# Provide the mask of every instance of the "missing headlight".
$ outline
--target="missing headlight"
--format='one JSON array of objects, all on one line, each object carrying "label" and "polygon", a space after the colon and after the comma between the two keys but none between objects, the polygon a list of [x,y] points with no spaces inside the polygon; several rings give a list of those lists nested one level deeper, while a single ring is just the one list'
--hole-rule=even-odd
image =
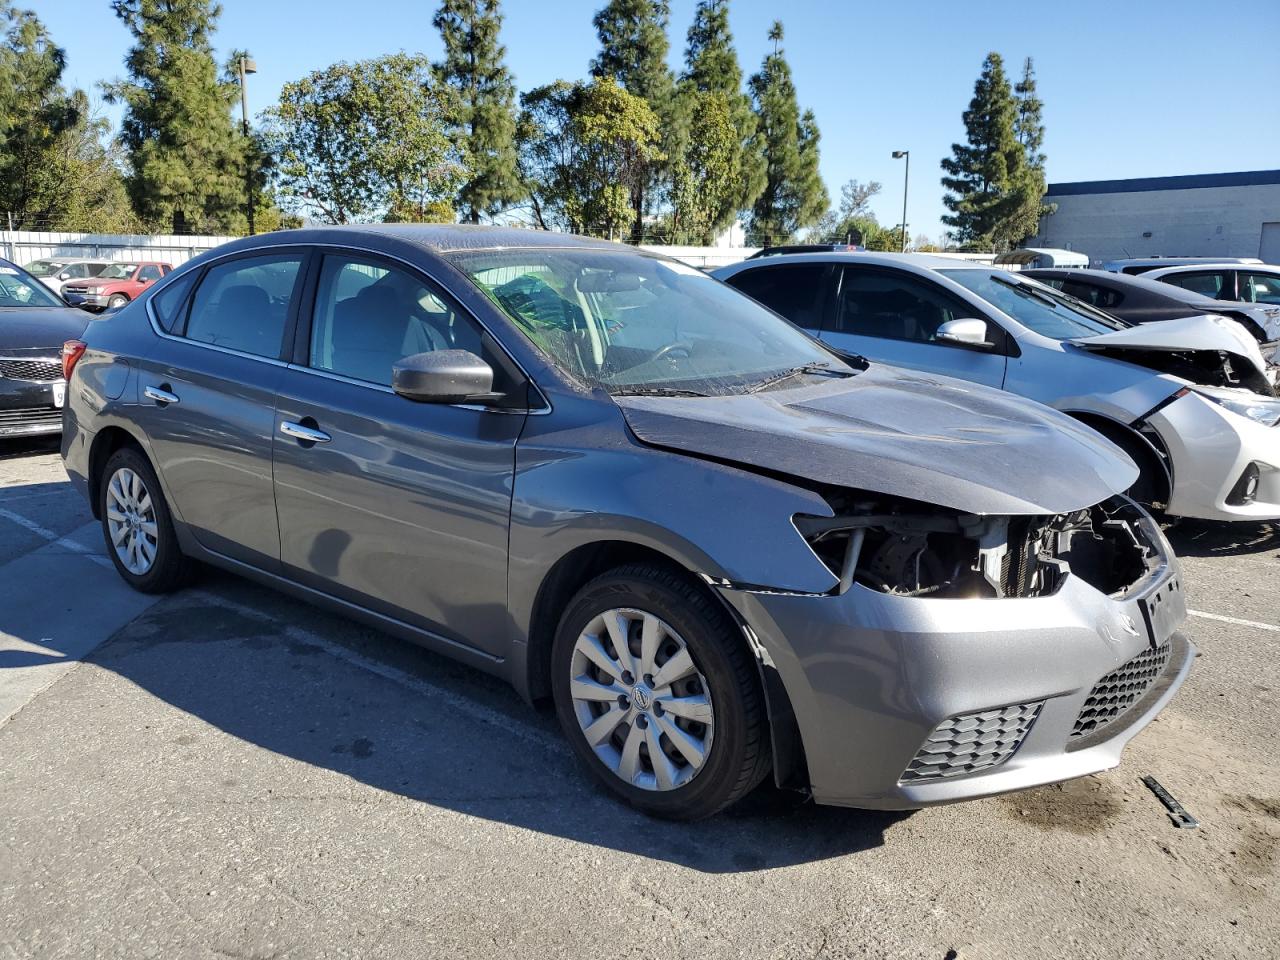
[{"label": "missing headlight", "polygon": [[1073,513],[1048,516],[987,517],[963,514],[914,502],[884,498],[832,498],[835,517],[795,516],[796,527],[829,570],[841,580],[835,591],[843,594],[854,582],[878,591],[901,596],[951,598],[1047,596],[1057,590],[1068,572],[1110,595],[1122,593],[1144,576],[1157,562],[1158,550],[1143,526],[1144,513],[1130,501],[1119,497]]}]

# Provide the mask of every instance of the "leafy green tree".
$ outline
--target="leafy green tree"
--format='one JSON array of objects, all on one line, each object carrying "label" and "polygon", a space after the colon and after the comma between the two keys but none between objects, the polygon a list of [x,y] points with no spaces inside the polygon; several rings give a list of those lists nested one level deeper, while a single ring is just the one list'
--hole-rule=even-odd
[{"label": "leafy green tree", "polygon": [[471,161],[471,173],[458,194],[457,205],[463,219],[478,224],[482,216],[492,216],[522,199],[515,144],[515,84],[504,62],[505,49],[498,39],[502,18],[498,0],[443,0],[433,22],[444,40],[445,59],[434,66],[438,80],[455,90],[456,110],[454,133],[464,144]]},{"label": "leafy green tree", "polygon": [[120,137],[128,156],[127,190],[138,214],[149,227],[170,229],[175,233],[244,231],[244,149],[230,114],[237,92],[235,85],[220,79],[212,53],[211,36],[222,8],[211,0],[112,0],[112,9],[135,39],[126,59],[128,79],[104,85],[108,101],[126,106]]},{"label": "leafy green tree", "polygon": [[668,0],[610,0],[592,19],[602,48],[590,66],[594,78],[610,78],[627,93],[644,100],[658,121],[661,143],[652,160],[644,162],[641,176],[636,177],[631,185],[632,240],[641,240],[645,218],[668,171],[662,164],[666,157],[679,155],[683,138],[684,118],[675,97],[674,78],[667,64],[669,8]]},{"label": "leafy green tree", "polygon": [[107,124],[92,114],[86,96],[78,90],[68,92],[61,83],[66,59],[34,13],[16,9],[6,0],[0,0],[0,215],[30,229],[128,231],[135,227],[114,154],[106,145]]},{"label": "leafy green tree", "polygon": [[952,145],[952,156],[943,160],[944,205],[952,212],[941,219],[952,228],[956,241],[964,247],[1004,252],[1028,233],[1029,220],[1039,216],[1029,207],[1028,198],[1034,190],[1034,180],[1028,170],[1026,146],[1019,141],[1016,130],[1018,109],[999,54],[993,52],[987,55],[968,108],[963,115],[967,143]]},{"label": "leafy green tree", "polygon": [[725,211],[733,212],[740,185],[737,179],[741,164],[742,144],[733,120],[733,105],[729,98],[718,92],[694,92],[689,98],[691,123],[683,154],[672,167],[672,211],[670,219],[671,243],[705,245],[713,243],[716,233],[726,225],[722,221]]},{"label": "leafy green tree", "polygon": [[454,105],[448,88],[434,81],[430,63],[423,57],[400,53],[352,63],[338,63],[283,86],[279,104],[266,112],[265,142],[272,157],[272,176],[285,209],[328,223],[356,222],[382,218],[419,221],[454,220],[451,202],[469,175],[465,152],[447,135]]},{"label": "leafy green tree", "polygon": [[766,181],[766,166],[763,154],[752,148],[758,124],[750,99],[742,90],[743,79],[728,22],[728,0],[699,0],[687,37],[685,56],[686,67],[679,84],[679,96],[691,127],[689,135],[695,136],[692,126],[698,118],[700,95],[711,95],[723,98],[727,102],[737,144],[735,155],[731,158],[727,178],[728,190],[718,191],[720,198],[710,220],[709,234],[713,236],[732,224],[740,212],[749,209],[764,189]]},{"label": "leafy green tree", "polygon": [[765,246],[787,242],[798,230],[818,221],[828,206],[828,195],[819,173],[819,133],[812,110],[800,114],[790,68],[779,45],[784,37],[782,23],[775,20],[768,35],[775,48],[764,60],[760,71],[750,78],[749,86],[760,125],[752,146],[764,156],[766,167],[766,185],[752,208],[749,243]]},{"label": "leafy green tree", "polygon": [[653,165],[665,159],[659,147],[660,132],[657,117],[645,100],[622,89],[609,77],[573,85],[561,80],[523,94],[519,130],[521,169],[537,226],[545,228],[559,227],[573,232],[615,237],[632,227],[636,215],[632,200],[638,182],[647,176]]},{"label": "leafy green tree", "polygon": [[[870,201],[882,191],[882,185],[874,180],[864,184],[852,178],[841,187],[841,200],[838,207],[830,210],[811,229],[809,236],[816,240],[826,242],[842,242],[852,235],[866,238],[882,230],[870,208]],[[875,229],[868,231],[868,224]]]}]

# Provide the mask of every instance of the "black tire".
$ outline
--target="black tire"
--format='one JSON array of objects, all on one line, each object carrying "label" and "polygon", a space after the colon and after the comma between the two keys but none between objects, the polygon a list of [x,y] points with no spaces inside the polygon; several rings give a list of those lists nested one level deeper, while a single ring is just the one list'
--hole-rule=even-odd
[{"label": "black tire", "polygon": [[117,309],[125,305],[130,302],[129,298],[125,295],[121,294],[115,294],[110,297],[107,305],[107,309]]},{"label": "black tire", "polygon": [[[182,554],[173,525],[172,518],[157,477],[145,455],[133,447],[124,447],[112,454],[104,467],[98,483],[99,509],[107,554],[126,583],[139,592],[153,594],[169,592],[179,588],[189,580],[195,564]],[[137,476],[150,500],[156,529],[154,558],[145,572],[139,573],[130,570],[120,556],[113,542],[108,512],[114,501],[110,489],[112,479],[123,468]]]},{"label": "black tire", "polygon": [[[559,722],[576,755],[606,788],[646,814],[669,819],[694,820],[710,817],[738,801],[762,781],[771,768],[770,735],[766,709],[754,658],[735,623],[713,598],[676,571],[653,564],[633,564],[612,570],[586,584],[569,604],[559,624],[552,651],[552,690]],[[602,761],[584,736],[570,692],[574,648],[579,636],[598,615],[616,608],[630,608],[655,615],[681,636],[698,672],[706,679],[714,711],[714,736],[703,765],[687,783],[665,790],[646,789],[628,782]]]}]

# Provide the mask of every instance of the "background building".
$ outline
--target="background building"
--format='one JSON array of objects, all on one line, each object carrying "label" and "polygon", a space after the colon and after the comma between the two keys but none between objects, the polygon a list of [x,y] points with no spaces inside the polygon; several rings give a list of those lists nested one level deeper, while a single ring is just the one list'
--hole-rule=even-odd
[{"label": "background building", "polygon": [[1094,265],[1116,258],[1159,256],[1200,256],[1259,257],[1267,263],[1280,263],[1280,169],[1216,174],[1050,184],[1045,202],[1057,203],[1057,212],[1042,219],[1039,235],[1026,246],[1067,248],[1087,254]]}]

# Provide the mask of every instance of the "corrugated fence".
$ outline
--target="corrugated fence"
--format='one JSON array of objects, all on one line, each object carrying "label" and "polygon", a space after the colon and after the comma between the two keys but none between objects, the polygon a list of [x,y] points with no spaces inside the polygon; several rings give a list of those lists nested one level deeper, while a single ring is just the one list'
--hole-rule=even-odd
[{"label": "corrugated fence", "polygon": [[0,256],[21,265],[40,259],[56,258],[122,261],[143,259],[167,262],[174,266],[233,239],[229,236],[121,235],[0,230]]}]

